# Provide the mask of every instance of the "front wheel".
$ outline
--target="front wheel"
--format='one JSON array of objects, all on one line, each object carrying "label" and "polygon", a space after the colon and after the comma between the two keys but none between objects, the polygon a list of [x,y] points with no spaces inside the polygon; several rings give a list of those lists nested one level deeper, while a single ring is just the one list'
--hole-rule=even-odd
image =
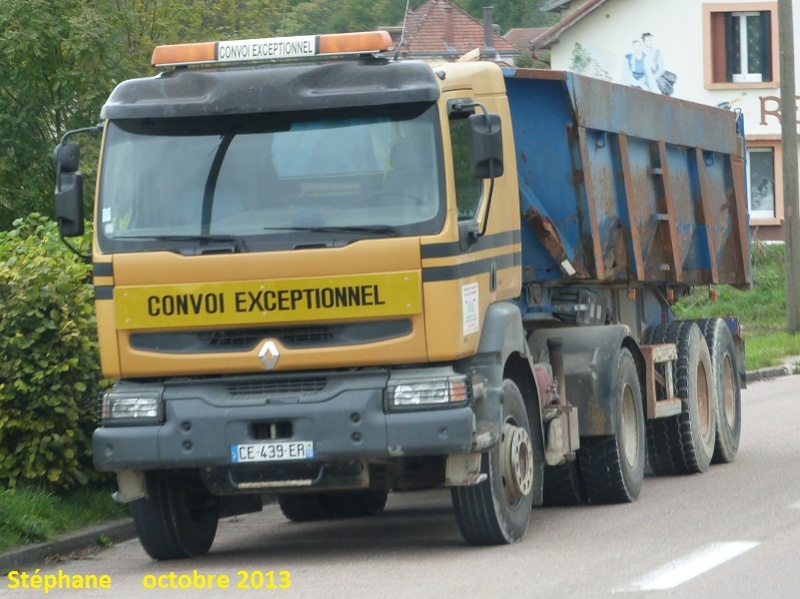
[{"label": "front wheel", "polygon": [[209,493],[197,478],[172,473],[148,471],[146,475],[148,498],[131,502],[131,512],[135,529],[145,551],[156,560],[178,559],[198,556],[207,553],[213,542],[217,530],[219,511],[219,500]]},{"label": "front wheel", "polygon": [[450,488],[457,523],[465,540],[472,545],[494,545],[509,544],[521,540],[527,528],[532,508],[534,469],[532,444],[528,417],[520,391],[512,380],[504,380],[503,419],[500,442],[482,456],[481,471],[488,477],[478,485]]}]

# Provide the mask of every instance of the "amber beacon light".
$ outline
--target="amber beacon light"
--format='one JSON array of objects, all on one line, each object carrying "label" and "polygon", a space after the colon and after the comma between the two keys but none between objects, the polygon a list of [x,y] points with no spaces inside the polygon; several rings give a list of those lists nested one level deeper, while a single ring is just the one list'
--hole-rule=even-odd
[{"label": "amber beacon light", "polygon": [[153,66],[172,66],[213,63],[264,61],[298,58],[310,58],[318,56],[344,54],[368,54],[387,51],[393,48],[391,37],[387,31],[283,37],[210,42],[157,46],[150,61]]}]

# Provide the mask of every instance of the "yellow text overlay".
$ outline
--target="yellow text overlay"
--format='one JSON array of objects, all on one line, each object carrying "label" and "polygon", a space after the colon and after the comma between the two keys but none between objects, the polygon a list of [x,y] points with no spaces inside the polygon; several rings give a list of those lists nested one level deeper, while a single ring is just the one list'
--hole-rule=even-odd
[{"label": "yellow text overlay", "polygon": [[61,590],[110,589],[112,583],[111,576],[106,574],[99,575],[95,574],[66,574],[60,569],[54,574],[40,574],[37,568],[31,575],[24,571],[12,570],[7,574],[7,588],[11,590],[18,589],[41,591],[44,595],[53,590]]},{"label": "yellow text overlay", "polygon": [[270,570],[266,571],[249,571],[241,570],[236,572],[236,576],[232,578],[226,574],[206,574],[195,569],[190,573],[179,574],[172,571],[161,574],[147,574],[142,579],[142,586],[149,590],[180,590],[225,589],[253,590],[266,589],[288,589],[291,585],[291,577],[290,572],[285,570],[277,571]]}]

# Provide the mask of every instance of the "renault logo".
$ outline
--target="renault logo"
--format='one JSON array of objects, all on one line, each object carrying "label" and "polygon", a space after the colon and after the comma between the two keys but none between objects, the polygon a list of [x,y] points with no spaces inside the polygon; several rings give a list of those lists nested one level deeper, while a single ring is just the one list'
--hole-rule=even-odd
[{"label": "renault logo", "polygon": [[275,368],[280,355],[280,353],[274,341],[270,340],[265,342],[258,354],[259,359],[262,362],[266,369],[271,370]]}]

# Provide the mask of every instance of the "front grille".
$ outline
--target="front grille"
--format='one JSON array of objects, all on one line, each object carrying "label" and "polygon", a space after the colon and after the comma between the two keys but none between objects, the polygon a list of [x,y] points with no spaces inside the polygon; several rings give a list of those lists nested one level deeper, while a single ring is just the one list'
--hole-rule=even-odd
[{"label": "front grille", "polygon": [[298,397],[307,397],[315,395],[324,389],[327,383],[327,378],[319,377],[315,378],[286,378],[276,379],[232,382],[227,385],[231,400],[236,401],[268,400],[273,398],[289,396]]},{"label": "front grille", "polygon": [[[299,345],[311,345],[322,344],[333,339],[334,334],[330,327],[323,326],[315,327],[299,327],[275,329],[261,329],[223,330],[206,333],[207,337],[206,343],[208,347],[222,349],[252,349],[260,341],[265,338],[278,339],[286,346]],[[203,334],[198,334],[199,339]]]},{"label": "front grille", "polygon": [[409,319],[387,321],[364,322],[336,325],[323,325],[280,327],[266,327],[201,331],[142,333],[133,333],[130,337],[130,344],[133,349],[158,353],[200,353],[223,352],[249,352],[266,339],[276,340],[288,349],[341,346],[377,342],[405,336],[411,333],[412,325]]}]

